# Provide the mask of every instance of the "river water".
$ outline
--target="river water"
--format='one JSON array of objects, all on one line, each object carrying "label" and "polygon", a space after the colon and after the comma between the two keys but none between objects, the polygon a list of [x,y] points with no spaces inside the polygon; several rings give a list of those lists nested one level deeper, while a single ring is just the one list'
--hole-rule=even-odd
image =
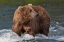
[{"label": "river water", "polygon": [[[23,4],[18,2],[16,3],[14,4],[16,5],[18,3],[20,5],[15,6],[9,5],[5,5],[5,4],[0,5],[0,42],[29,42],[27,41],[32,42],[64,42],[64,4],[41,4],[41,6],[45,8],[48,12],[50,14],[51,20],[49,31],[49,33],[48,37],[42,34],[37,34],[36,37],[34,37],[30,35],[26,34],[22,34],[22,35],[23,36],[19,37],[14,33],[13,33],[11,29],[12,25],[12,21],[14,13],[14,12],[18,6]],[[11,4],[11,2],[9,3],[10,4]],[[8,3],[7,3],[7,4],[8,4]]]}]

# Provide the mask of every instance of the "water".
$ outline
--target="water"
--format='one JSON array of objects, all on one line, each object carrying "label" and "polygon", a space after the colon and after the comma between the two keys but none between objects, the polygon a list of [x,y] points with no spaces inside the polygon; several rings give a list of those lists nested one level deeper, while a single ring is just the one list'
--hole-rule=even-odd
[{"label": "water", "polygon": [[[13,1],[9,0],[6,1],[0,0],[0,42],[28,42],[26,41],[33,42],[64,42],[64,2],[61,0],[57,0],[59,1],[53,0],[54,1],[50,0],[52,1],[48,1],[44,0],[46,1],[42,0],[40,1],[36,0],[38,1],[32,0],[33,1],[28,0],[30,1],[22,0],[11,0]],[[51,22],[49,32],[49,36],[44,36],[46,35],[40,34],[36,35],[35,39],[33,36],[26,34],[22,34],[21,38],[20,36],[19,38],[17,34],[16,36],[16,34],[12,32],[11,27],[12,29],[12,21],[14,13],[14,12],[18,6],[27,4],[30,3],[31,3],[35,5],[40,5],[46,9],[50,15],[51,17]],[[43,1],[44,1],[44,2],[43,3]],[[35,4],[35,2],[36,2],[36,3]]]},{"label": "water", "polygon": [[[50,31],[49,29],[50,33],[49,31],[49,36],[46,36],[42,34],[36,34],[36,36],[34,38],[32,35],[26,34],[22,34],[20,38],[16,33],[15,35],[14,31],[13,33],[11,29],[4,29],[0,30],[0,42],[28,42],[26,41],[31,42],[64,42],[64,37],[63,30],[64,32],[64,27],[60,26],[60,23],[53,21],[55,22],[51,22]],[[55,23],[55,25],[52,24]]]}]

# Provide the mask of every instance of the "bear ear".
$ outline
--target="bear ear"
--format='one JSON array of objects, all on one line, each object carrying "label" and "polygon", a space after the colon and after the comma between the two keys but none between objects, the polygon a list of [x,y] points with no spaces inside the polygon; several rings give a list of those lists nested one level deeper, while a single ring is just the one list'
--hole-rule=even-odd
[{"label": "bear ear", "polygon": [[24,6],[19,6],[18,9],[22,9],[23,7]]},{"label": "bear ear", "polygon": [[28,4],[28,6],[32,6],[32,4]]},{"label": "bear ear", "polygon": [[24,7],[23,6],[22,11],[26,11],[26,7]]},{"label": "bear ear", "polygon": [[25,11],[26,9],[27,8],[23,6],[19,6],[18,9],[20,11]]},{"label": "bear ear", "polygon": [[22,11],[23,7],[24,6],[19,6],[17,9],[17,10]]}]

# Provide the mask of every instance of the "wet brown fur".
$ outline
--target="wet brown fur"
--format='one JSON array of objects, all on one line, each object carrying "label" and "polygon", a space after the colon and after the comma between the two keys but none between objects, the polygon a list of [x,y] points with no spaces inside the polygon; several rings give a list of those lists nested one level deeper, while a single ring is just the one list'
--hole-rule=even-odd
[{"label": "wet brown fur", "polygon": [[[21,35],[21,33],[26,33],[34,36],[39,33],[43,34],[47,36],[48,36],[50,23],[50,17],[46,10],[42,7],[40,6],[33,6],[28,5],[24,6],[19,6],[16,10],[14,14],[13,20],[12,31],[19,35],[20,37]],[[37,17],[37,15],[38,15],[38,16]]]}]

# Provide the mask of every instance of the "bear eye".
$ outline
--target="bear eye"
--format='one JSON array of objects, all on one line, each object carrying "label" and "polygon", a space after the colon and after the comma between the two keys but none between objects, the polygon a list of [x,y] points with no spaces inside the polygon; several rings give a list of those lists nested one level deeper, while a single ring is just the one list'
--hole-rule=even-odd
[{"label": "bear eye", "polygon": [[32,12],[31,8],[30,11],[31,12]]}]

